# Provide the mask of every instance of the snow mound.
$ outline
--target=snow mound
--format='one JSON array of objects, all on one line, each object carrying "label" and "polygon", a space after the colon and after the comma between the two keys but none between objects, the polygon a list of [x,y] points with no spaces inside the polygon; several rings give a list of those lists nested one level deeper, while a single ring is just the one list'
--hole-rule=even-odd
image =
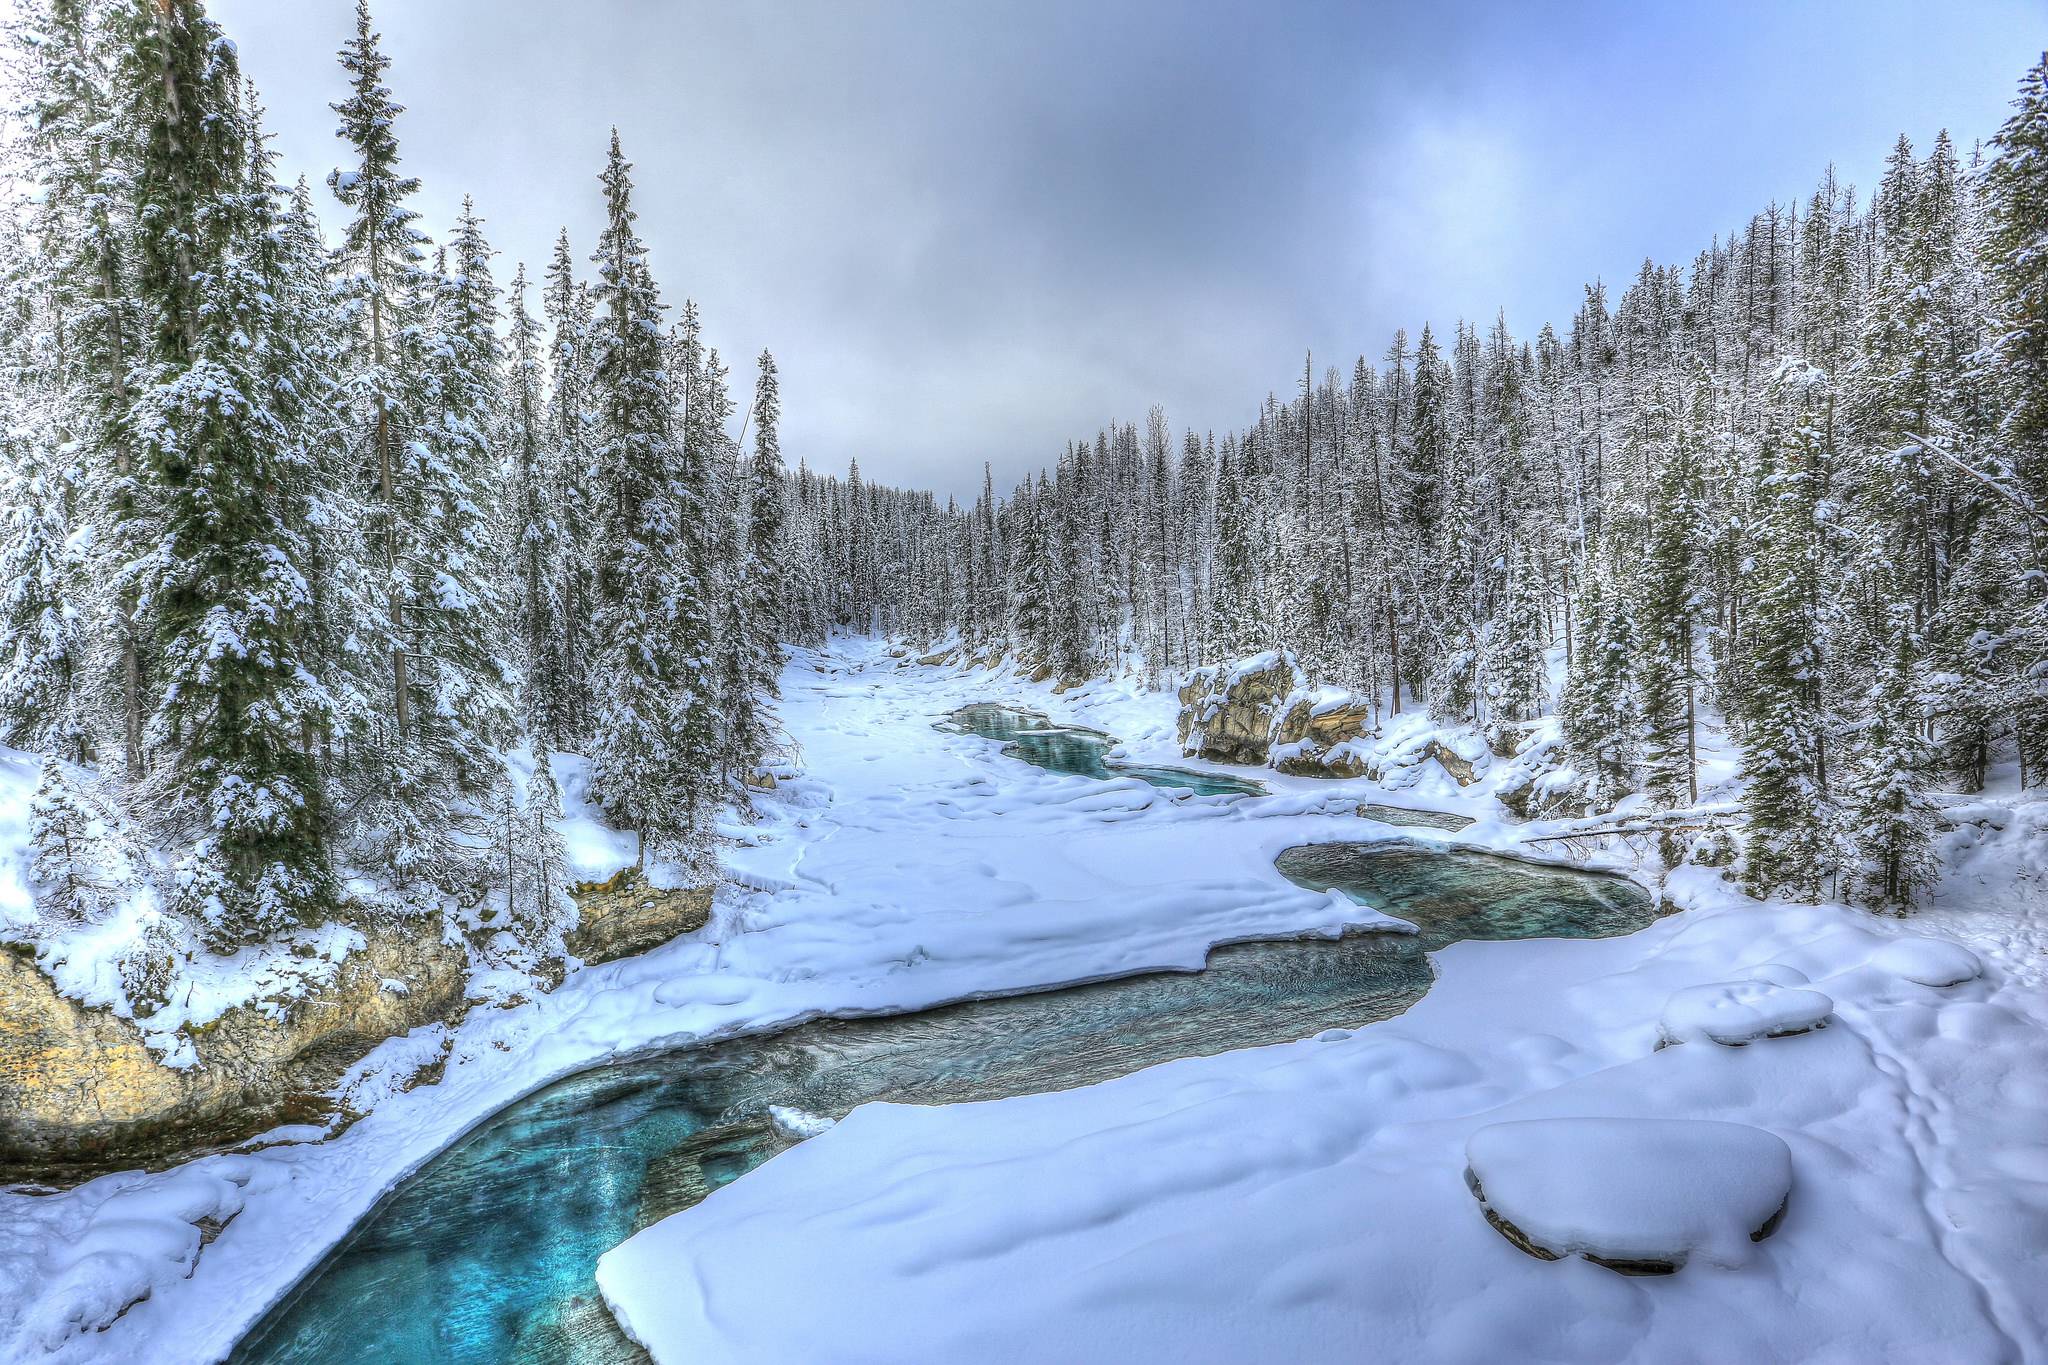
[{"label": "snow mound", "polygon": [[770,1104],[767,1109],[770,1124],[776,1132],[789,1139],[800,1141],[816,1136],[835,1125],[836,1120],[793,1107]]},{"label": "snow mound", "polygon": [[1899,938],[1887,944],[1872,956],[1871,963],[1879,969],[1918,984],[1933,987],[1948,987],[1979,978],[1984,970],[1981,960],[1970,950],[1950,941],[1925,937],[1914,936]]},{"label": "snow mound", "polygon": [[1810,977],[1803,971],[1787,964],[1773,962],[1751,968],[1744,975],[1748,980],[1764,982],[1783,987],[1802,987],[1810,984]]},{"label": "snow mound", "polygon": [[194,1163],[155,1178],[132,1172],[106,1177],[80,1189],[79,1196],[95,1205],[81,1226],[51,1228],[36,1260],[38,1286],[33,1301],[19,1304],[21,1337],[54,1352],[75,1336],[104,1331],[133,1306],[166,1285],[192,1275],[204,1245],[243,1209],[247,1196],[264,1191],[289,1178],[289,1168],[232,1155]]},{"label": "snow mound", "polygon": [[[1823,1027],[1835,1004],[1826,994],[1774,979],[1755,979],[1687,987],[1669,996],[1660,1018],[1660,1047],[1690,1041],[1707,1040],[1727,1046],[1741,1046],[1761,1039],[1799,1034]],[[1797,973],[1785,968],[1770,969],[1774,977]]]},{"label": "snow mound", "polygon": [[1752,1243],[1773,1232],[1791,1191],[1791,1153],[1782,1139],[1763,1129],[1727,1122],[1661,1119],[1560,1118],[1508,1122],[1481,1128],[1467,1140],[1468,1178],[1492,1225],[1519,1248],[1544,1260],[1575,1254],[1627,1273],[1671,1273],[1695,1257],[1709,1264],[1732,1268],[1747,1262]]}]

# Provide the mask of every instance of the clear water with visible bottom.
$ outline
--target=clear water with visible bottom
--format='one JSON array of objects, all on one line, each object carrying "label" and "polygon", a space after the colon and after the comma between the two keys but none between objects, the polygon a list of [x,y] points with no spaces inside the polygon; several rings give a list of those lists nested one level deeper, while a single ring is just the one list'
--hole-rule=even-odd
[{"label": "clear water with visible bottom", "polygon": [[1007,753],[1050,771],[1100,779],[1135,778],[1163,788],[1188,790],[1200,795],[1263,795],[1265,788],[1252,780],[1176,767],[1110,764],[1104,756],[1117,742],[1113,736],[1081,728],[1056,726],[1043,715],[997,704],[985,703],[965,707],[952,713],[945,724],[951,728],[1003,743]]},{"label": "clear water with visible bottom", "polygon": [[[1049,771],[1099,778],[1135,777],[1159,787],[1188,789],[1199,794],[1256,795],[1266,792],[1261,784],[1250,779],[1177,767],[1111,764],[1103,757],[1116,743],[1115,737],[1087,729],[1054,726],[1044,715],[993,703],[980,703],[952,712],[944,726],[1004,743],[1005,752]],[[1450,813],[1364,802],[1356,810],[1360,816],[1395,826],[1459,830],[1473,823],[1468,817]]]},{"label": "clear water with visible bottom", "polygon": [[834,1118],[869,1100],[945,1104],[1089,1085],[1164,1061],[1292,1040],[1395,1016],[1423,996],[1433,976],[1425,951],[1465,938],[1584,937],[1633,932],[1659,912],[1633,884],[1471,853],[1384,843],[1308,846],[1283,853],[1278,867],[1301,885],[1336,889],[1419,925],[1421,935],[1374,934],[1219,947],[1201,973],[1163,973],[954,1005],[908,1015],[812,1022],[775,1034],[692,1047],[620,1062],[565,1080],[505,1109],[398,1187],[235,1350],[236,1362],[607,1362],[645,1359],[612,1323],[593,1282],[597,1258],[645,1225],[690,1206],[792,1143],[769,1118],[771,1104]]}]

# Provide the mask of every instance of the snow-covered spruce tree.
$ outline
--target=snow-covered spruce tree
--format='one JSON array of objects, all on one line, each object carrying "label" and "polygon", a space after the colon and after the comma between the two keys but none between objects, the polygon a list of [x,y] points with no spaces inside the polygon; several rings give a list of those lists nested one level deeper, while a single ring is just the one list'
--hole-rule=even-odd
[{"label": "snow-covered spruce tree", "polygon": [[2005,464],[1990,471],[2002,501],[2017,511],[2024,530],[2025,582],[2012,597],[2003,634],[2012,641],[2019,677],[2013,690],[2013,709],[2024,781],[2048,783],[2048,54],[2023,76],[2012,114],[1993,140],[1994,155],[1983,176],[1990,218],[1987,237],[1997,316],[1997,382],[2002,413],[1997,430]]},{"label": "snow-covered spruce tree", "polygon": [[1634,632],[1627,594],[1607,563],[1589,565],[1579,603],[1579,638],[1558,710],[1567,749],[1581,773],[1588,802],[1596,809],[1608,807],[1634,789],[1634,770],[1639,757],[1640,720],[1632,675]]},{"label": "snow-covered spruce tree", "polygon": [[1010,606],[1010,632],[1021,658],[1041,665],[1049,658],[1052,616],[1051,562],[1045,526],[1044,478],[1040,476],[1035,490],[1028,477],[1010,506],[1016,523],[1014,560]]},{"label": "snow-covered spruce tree", "polygon": [[[28,411],[30,387],[38,381],[25,363],[16,362],[0,382],[0,652],[0,741],[19,747],[56,751],[75,762],[85,762],[93,751],[81,692],[89,643],[81,600],[83,593],[78,557],[71,547],[69,515],[78,502],[78,469],[63,457],[48,423]],[[10,308],[9,322],[27,322],[20,311]]]},{"label": "snow-covered spruce tree", "polygon": [[20,93],[21,166],[40,188],[27,220],[38,250],[8,253],[16,269],[33,269],[41,298],[36,361],[50,406],[47,434],[55,446],[39,458],[46,478],[73,483],[79,495],[65,515],[67,533],[84,530],[92,552],[82,574],[95,590],[80,601],[86,653],[79,661],[79,718],[100,761],[129,778],[142,776],[149,640],[140,616],[143,593],[158,569],[162,530],[149,482],[141,476],[129,415],[135,399],[131,378],[144,341],[135,295],[132,180],[141,137],[129,99],[114,89],[125,7],[88,0],[25,0],[10,28]]},{"label": "snow-covered spruce tree", "polygon": [[[359,623],[377,620],[383,604],[376,559],[364,553],[360,537],[364,490],[342,381],[351,342],[350,325],[328,272],[333,259],[323,237],[307,182],[301,177],[284,198],[276,228],[265,237],[257,256],[283,324],[270,349],[281,362],[272,391],[278,417],[315,463],[307,522],[309,605],[302,622],[309,665],[328,695],[326,713],[306,740],[322,771],[323,809],[332,840],[358,789],[345,757],[350,737],[369,733],[386,695],[381,656],[367,663],[358,655]],[[252,179],[266,183],[275,179],[275,153],[260,139],[254,139]]]},{"label": "snow-covered spruce tree", "polygon": [[1254,496],[1255,462],[1249,440],[1243,446],[1232,436],[1222,446],[1215,487],[1215,552],[1209,620],[1204,624],[1208,656],[1225,661],[1256,651],[1266,636],[1259,608],[1259,551],[1256,537]]},{"label": "snow-covered spruce tree", "polygon": [[593,628],[598,604],[595,554],[601,542],[597,480],[590,464],[594,418],[589,405],[593,338],[590,290],[576,279],[566,230],[559,233],[543,291],[544,314],[551,340],[546,390],[546,467],[551,488],[549,500],[559,531],[559,669],[562,687],[561,733],[580,742],[590,734],[595,708],[591,670],[598,648]]},{"label": "snow-covered spruce tree", "polygon": [[345,441],[363,497],[357,531],[370,565],[361,575],[355,615],[344,627],[365,695],[378,697],[376,708],[351,717],[357,727],[343,736],[349,816],[345,833],[355,860],[390,873],[399,885],[447,880],[445,826],[434,808],[435,766],[415,739],[418,681],[410,633],[421,612],[435,605],[413,596],[426,557],[421,539],[428,498],[412,476],[419,457],[426,363],[425,310],[432,297],[417,213],[407,202],[418,189],[418,179],[401,174],[395,126],[402,109],[382,79],[390,63],[372,26],[366,0],[358,0],[355,35],[338,53],[351,93],[333,108],[352,164],[328,175],[329,188],[352,214],[342,235],[337,286],[352,337],[341,375],[350,426]]},{"label": "snow-covered spruce tree", "polygon": [[1511,552],[1497,614],[1489,624],[1482,673],[1485,683],[1489,742],[1497,753],[1512,753],[1517,727],[1543,714],[1549,689],[1545,652],[1548,633],[1532,569],[1524,552],[1517,548]]},{"label": "snow-covered spruce tree", "polygon": [[54,929],[66,929],[96,922],[115,905],[121,888],[110,876],[104,834],[59,760],[47,756],[42,763],[39,783],[30,805],[27,834],[30,852],[29,879],[36,894],[37,910],[44,924]]},{"label": "snow-covered spruce tree", "polygon": [[754,447],[746,478],[746,538],[735,598],[740,602],[741,683],[750,702],[736,722],[732,744],[746,772],[761,763],[770,744],[768,701],[778,696],[782,656],[778,633],[784,619],[782,554],[785,484],[778,430],[780,414],[778,375],[772,355],[764,349],[758,361],[758,375],[751,415]]},{"label": "snow-covered spruce tree", "polygon": [[[694,300],[686,300],[683,321],[673,336],[675,362],[671,368],[688,382],[677,394],[684,416],[686,475],[708,522],[700,545],[709,617],[712,740],[720,785],[738,801],[744,801],[744,779],[755,761],[750,746],[765,727],[750,679],[750,626],[746,618],[746,480],[742,475],[740,447],[724,427],[734,408],[728,385],[729,373],[715,348],[703,344]],[[691,447],[693,429],[699,445]]]},{"label": "snow-covered spruce tree", "polygon": [[413,723],[405,618],[415,605],[405,590],[415,577],[409,567],[420,560],[418,491],[406,486],[406,459],[420,404],[420,387],[406,365],[428,294],[418,212],[405,202],[421,187],[417,177],[399,174],[395,125],[403,110],[382,80],[391,63],[372,28],[368,0],[356,0],[356,34],[339,53],[351,94],[333,107],[341,122],[335,134],[349,146],[351,165],[328,175],[328,185],[352,214],[341,241],[340,286],[356,336],[343,378],[359,438],[356,442],[371,491],[362,530],[381,566],[381,619],[356,622],[358,649],[386,659],[385,709],[369,745],[384,752],[366,767],[404,763],[401,746]]},{"label": "snow-covered spruce tree", "polygon": [[1850,741],[1846,810],[1848,844],[1856,861],[1851,879],[1858,899],[1877,907],[1907,908],[1932,881],[1936,872],[1930,843],[1931,809],[1923,791],[1930,758],[1912,660],[1916,651],[1910,608],[1896,608],[1891,632],[1881,644],[1882,656]]},{"label": "snow-covered spruce tree", "polygon": [[1746,656],[1737,703],[1747,782],[1743,799],[1748,825],[1745,884],[1754,895],[1817,900],[1835,868],[1826,764],[1821,613],[1821,529],[1817,521],[1825,478],[1821,457],[1823,442],[1805,395],[1826,382],[1819,373],[1792,363],[1773,381],[1775,413],[1758,450],[1761,520],[1757,533],[1753,591],[1743,643]]},{"label": "snow-covered spruce tree", "polygon": [[540,328],[526,306],[526,273],[522,264],[509,287],[510,332],[506,344],[508,367],[502,420],[510,486],[509,534],[514,590],[514,632],[523,684],[520,694],[524,728],[535,743],[555,747],[563,742],[568,707],[561,591],[563,536],[556,510],[557,485],[548,459],[544,372],[540,356]]},{"label": "snow-covered spruce tree", "polygon": [[1091,608],[1102,596],[1093,544],[1089,539],[1087,449],[1084,443],[1078,451],[1070,445],[1052,491],[1053,544],[1056,585],[1052,598],[1050,653],[1047,661],[1058,678],[1077,682],[1089,675],[1096,652],[1092,646],[1090,624]]},{"label": "snow-covered spruce tree", "polygon": [[1710,395],[1704,374],[1669,376],[1672,437],[1653,452],[1647,538],[1638,576],[1636,673],[1644,734],[1645,789],[1664,807],[1697,801],[1696,749],[1695,586],[1703,496],[1698,458]]},{"label": "snow-covered spruce tree", "polygon": [[510,665],[510,616],[503,549],[503,468],[492,436],[502,411],[502,376],[496,287],[489,269],[491,251],[467,197],[446,250],[446,268],[437,274],[423,380],[424,416],[406,466],[423,510],[411,576],[405,638],[413,666],[408,678],[414,692],[412,747],[422,758],[438,823],[454,823],[465,806],[480,807],[505,780],[499,753],[515,735],[516,670]]},{"label": "snow-covered spruce tree", "polygon": [[173,903],[219,948],[250,940],[320,911],[335,893],[316,802],[319,783],[304,740],[326,704],[302,657],[301,623],[308,606],[306,520],[314,467],[272,405],[277,386],[290,377],[265,371],[280,360],[260,344],[284,325],[254,257],[274,226],[269,185],[251,185],[247,118],[232,47],[192,0],[135,7],[123,15],[124,88],[143,148],[133,188],[138,206],[138,296],[150,325],[133,420],[146,471],[162,497],[167,543],[153,617],[159,652],[157,703],[146,730],[165,827],[189,841]]},{"label": "snow-covered spruce tree", "polygon": [[667,388],[659,296],[634,226],[630,172],[615,132],[602,178],[608,218],[594,259],[599,273],[593,334],[594,464],[603,472],[607,533],[599,564],[597,719],[592,749],[594,793],[613,820],[637,833],[642,862],[649,850],[695,854],[716,775],[707,617],[702,489],[692,484],[685,439],[678,440]]}]

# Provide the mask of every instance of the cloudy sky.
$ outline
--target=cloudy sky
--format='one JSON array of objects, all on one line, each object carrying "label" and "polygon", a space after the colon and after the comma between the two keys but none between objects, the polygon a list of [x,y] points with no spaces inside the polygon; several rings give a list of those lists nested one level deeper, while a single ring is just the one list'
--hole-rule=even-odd
[{"label": "cloudy sky", "polygon": [[[1644,256],[1682,260],[1772,198],[1804,197],[1827,163],[1866,186],[1900,131],[1922,145],[1946,125],[1965,146],[1997,128],[2018,77],[2048,43],[2048,1],[1562,5],[1409,1],[1400,5],[1022,0],[733,4],[600,0],[379,0],[406,164],[426,182],[418,205],[438,235],[470,192],[505,259],[541,266],[561,225],[586,257],[601,219],[597,174],[614,123],[635,166],[640,222],[669,301],[695,296],[743,394],[758,350],[772,348],[784,375],[785,451],[827,468],[857,457],[869,477],[970,495],[987,459],[1003,481],[1055,458],[1062,443],[1162,403],[1176,428],[1241,425],[1268,388],[1285,390],[1311,347],[1318,367],[1380,352],[1395,327],[1506,314],[1518,335],[1569,317],[1585,280],[1627,281]],[[344,90],[332,55],[351,30],[353,0],[211,0],[263,92],[287,169],[321,179],[343,154],[327,104]]]}]

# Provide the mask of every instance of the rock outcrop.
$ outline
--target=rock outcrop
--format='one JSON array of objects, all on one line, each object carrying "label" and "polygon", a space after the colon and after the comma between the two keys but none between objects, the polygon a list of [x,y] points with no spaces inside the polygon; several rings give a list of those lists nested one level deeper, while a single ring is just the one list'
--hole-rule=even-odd
[{"label": "rock outcrop", "polygon": [[[322,1120],[334,1112],[327,1093],[347,1068],[382,1041],[431,1022],[458,1020],[464,1011],[470,958],[462,943],[445,938],[438,915],[356,923],[330,939],[348,945],[310,986],[233,1007],[207,1022],[184,1028],[192,1053],[175,1066],[159,1054],[136,1021],[63,995],[27,951],[0,947],[0,1166],[17,1178],[73,1179],[119,1165],[154,1164],[249,1138],[281,1123]],[[587,963],[601,963],[646,951],[707,923],[712,894],[708,888],[659,889],[629,868],[607,881],[575,887],[580,923],[564,937],[568,951]]]},{"label": "rock outcrop", "polygon": [[1279,651],[1259,655],[1231,664],[1195,670],[1178,693],[1181,709],[1178,728],[1183,754],[1223,762],[1262,766],[1267,760],[1283,704],[1306,684],[1302,670],[1291,652]]},{"label": "rock outcrop", "polygon": [[1366,773],[1367,759],[1352,743],[1375,733],[1375,719],[1370,701],[1347,693],[1330,691],[1323,694],[1297,696],[1276,725],[1272,749],[1272,765],[1280,771],[1299,776],[1328,777],[1356,777]]},{"label": "rock outcrop", "polygon": [[458,1016],[463,1007],[468,958],[461,945],[444,941],[437,916],[358,926],[357,941],[322,987],[297,995],[239,1005],[188,1031],[197,1063],[175,1068],[159,1059],[136,1022],[63,996],[30,956],[18,950],[0,951],[0,1164],[24,1175],[154,1159],[245,1138],[281,1123],[323,1116],[332,1105],[321,1097],[347,1067],[381,1041],[428,1022]]},{"label": "rock outcrop", "polygon": [[709,888],[662,889],[651,886],[637,870],[628,866],[603,883],[580,883],[571,891],[579,910],[579,924],[564,937],[567,950],[587,964],[603,963],[649,951],[686,932],[695,931],[708,922],[712,893]]}]

